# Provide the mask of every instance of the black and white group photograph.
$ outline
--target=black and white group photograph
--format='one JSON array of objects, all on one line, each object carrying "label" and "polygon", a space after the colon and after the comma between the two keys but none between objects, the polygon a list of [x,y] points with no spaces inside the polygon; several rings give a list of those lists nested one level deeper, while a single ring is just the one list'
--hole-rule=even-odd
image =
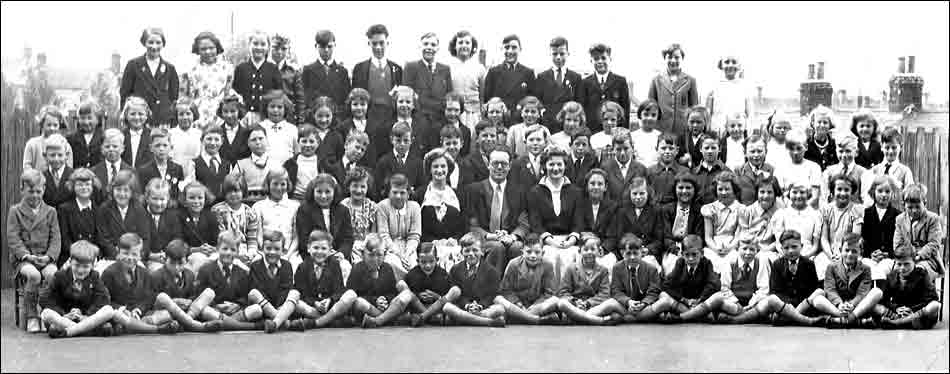
[{"label": "black and white group photograph", "polygon": [[950,372],[947,296],[950,196],[950,1],[833,2],[383,1],[256,2],[2,1],[2,64],[0,298],[0,371],[11,372]]}]

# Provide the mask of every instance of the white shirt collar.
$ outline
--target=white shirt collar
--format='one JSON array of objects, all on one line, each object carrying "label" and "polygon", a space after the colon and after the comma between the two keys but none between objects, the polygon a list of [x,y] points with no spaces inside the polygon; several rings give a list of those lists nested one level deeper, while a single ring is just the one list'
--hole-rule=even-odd
[{"label": "white shirt collar", "polygon": [[206,165],[211,166],[211,159],[216,158],[220,165],[220,154],[212,156],[205,151],[203,149],[201,152],[201,156]]},{"label": "white shirt collar", "polygon": [[87,204],[83,205],[77,197],[76,201],[78,209],[81,211],[85,209],[91,209],[92,207],[92,203],[91,198],[88,202],[87,200]]},{"label": "white shirt collar", "polygon": [[380,59],[375,57],[371,57],[372,60],[374,64],[378,68],[386,68],[388,65],[388,58],[384,57]]},{"label": "white shirt collar", "polygon": [[610,72],[608,71],[607,73],[603,74],[595,73],[597,80],[598,85],[599,83],[603,82],[605,83]]},{"label": "white shirt collar", "polygon": [[130,128],[129,129],[130,135],[137,137],[141,136],[143,129],[138,129],[138,130]]},{"label": "white shirt collar", "polygon": [[322,60],[324,59],[318,57],[319,62],[325,66],[332,66],[336,64],[335,58],[331,57],[331,59],[326,61]]},{"label": "white shirt collar", "polygon": [[259,62],[254,61],[253,57],[252,59],[251,57],[250,61],[257,71],[258,70],[262,67],[261,66],[266,62],[266,59],[263,59]]}]

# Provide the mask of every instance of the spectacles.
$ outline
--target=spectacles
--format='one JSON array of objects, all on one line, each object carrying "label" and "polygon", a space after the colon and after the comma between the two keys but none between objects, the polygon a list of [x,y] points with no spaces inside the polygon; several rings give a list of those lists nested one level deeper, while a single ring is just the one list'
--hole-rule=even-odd
[{"label": "spectacles", "polygon": [[496,167],[499,168],[503,167],[507,167],[511,164],[509,162],[501,161],[492,161],[491,164],[492,167]]}]

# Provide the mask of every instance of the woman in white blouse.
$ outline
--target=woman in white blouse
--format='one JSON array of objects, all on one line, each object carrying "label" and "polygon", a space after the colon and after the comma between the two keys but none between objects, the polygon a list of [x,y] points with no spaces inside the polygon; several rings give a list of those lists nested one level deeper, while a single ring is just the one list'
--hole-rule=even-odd
[{"label": "woman in white blouse", "polygon": [[423,163],[430,182],[423,188],[416,191],[416,199],[421,205],[421,215],[422,229],[421,242],[431,242],[435,244],[438,254],[439,264],[446,269],[451,269],[454,264],[462,260],[458,241],[467,231],[466,221],[461,213],[460,202],[455,190],[449,186],[448,177],[457,166],[453,158],[445,148],[435,148],[427,153],[424,158]]},{"label": "woman in white blouse", "polygon": [[478,43],[474,36],[469,31],[461,30],[454,35],[449,44],[450,55],[456,58],[450,65],[453,91],[463,97],[465,112],[461,114],[460,121],[474,133],[474,127],[481,118],[481,107],[480,98],[487,70],[477,59]]},{"label": "woman in white blouse", "polygon": [[744,79],[740,76],[741,66],[737,57],[728,54],[720,59],[717,66],[724,74],[722,79],[717,83],[707,98],[707,107],[712,115],[708,130],[716,132],[721,135],[725,135],[727,115],[731,113],[744,113],[746,120],[746,129],[750,123],[754,123],[751,117],[754,115],[754,110],[751,93]]}]

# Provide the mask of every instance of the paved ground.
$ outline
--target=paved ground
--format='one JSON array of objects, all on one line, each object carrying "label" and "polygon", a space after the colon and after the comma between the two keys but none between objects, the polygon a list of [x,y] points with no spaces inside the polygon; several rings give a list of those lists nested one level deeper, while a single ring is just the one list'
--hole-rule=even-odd
[{"label": "paved ground", "polygon": [[262,333],[183,334],[176,336],[132,336],[51,340],[44,334],[30,335],[14,328],[11,290],[3,290],[2,299],[2,371],[321,371],[565,371],[731,371],[750,372],[773,371],[906,371],[948,372],[948,329],[945,321],[931,331],[832,330],[790,327],[697,325],[592,327],[578,326],[550,327],[514,326],[502,329],[455,327],[414,329],[399,327],[374,330],[330,329],[302,333],[286,332],[270,335]]}]

